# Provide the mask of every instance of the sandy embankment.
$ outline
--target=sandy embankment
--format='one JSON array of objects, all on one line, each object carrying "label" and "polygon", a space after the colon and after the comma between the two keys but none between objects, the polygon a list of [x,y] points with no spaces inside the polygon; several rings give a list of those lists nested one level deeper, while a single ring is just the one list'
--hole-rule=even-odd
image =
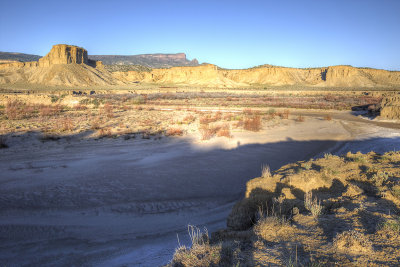
[{"label": "sandy embankment", "polygon": [[279,125],[258,133],[242,132],[233,132],[234,139],[219,138],[206,142],[199,142],[193,137],[152,140],[77,140],[36,143],[29,138],[25,141],[16,137],[22,145],[0,150],[0,260],[4,265],[90,265],[119,266],[124,264],[150,266],[159,265],[169,260],[177,243],[176,234],[179,233],[181,243],[186,243],[185,230],[188,224],[206,226],[211,231],[225,226],[226,217],[235,201],[242,196],[246,181],[260,175],[261,164],[268,164],[274,169],[290,162],[307,159],[330,150],[342,152],[347,149],[357,150],[370,149],[400,149],[400,130],[389,130],[364,122],[325,120],[313,117],[302,123],[292,122],[287,125]]}]

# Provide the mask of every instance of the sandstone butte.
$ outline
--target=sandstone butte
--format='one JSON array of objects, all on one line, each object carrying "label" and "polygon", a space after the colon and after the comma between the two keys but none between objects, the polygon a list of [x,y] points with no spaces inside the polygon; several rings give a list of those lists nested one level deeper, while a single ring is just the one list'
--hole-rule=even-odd
[{"label": "sandstone butte", "polygon": [[0,84],[39,84],[51,86],[71,86],[122,85],[128,86],[138,82],[158,84],[172,84],[217,87],[240,87],[264,85],[269,86],[298,86],[321,87],[364,87],[368,88],[377,87],[390,87],[395,89],[400,86],[400,72],[348,66],[334,66],[318,68],[291,68],[267,65],[248,69],[241,69],[235,70],[223,69],[211,64],[205,64],[198,66],[173,67],[166,69],[153,69],[149,72],[144,71],[110,72],[106,70],[101,62],[88,59],[87,50],[76,46],[60,44],[53,46],[50,52],[38,61],[30,62],[14,62],[0,64]]}]

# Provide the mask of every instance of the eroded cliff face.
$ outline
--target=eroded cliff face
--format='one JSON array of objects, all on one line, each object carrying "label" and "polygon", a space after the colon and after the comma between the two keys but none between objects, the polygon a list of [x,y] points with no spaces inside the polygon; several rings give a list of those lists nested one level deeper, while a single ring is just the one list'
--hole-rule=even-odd
[{"label": "eroded cliff face", "polygon": [[28,62],[17,62],[0,64],[0,83],[25,83],[62,86],[82,86],[105,85],[114,85],[123,83],[113,77],[110,72],[104,69],[102,62],[88,59],[88,55],[87,50],[76,46],[60,44],[62,45],[54,45],[49,53],[38,61]]},{"label": "eroded cliff face", "polygon": [[61,64],[88,64],[88,55],[87,50],[80,47],[70,45],[61,44],[57,45],[54,45],[49,53],[44,57],[39,59],[39,67],[49,67],[50,65]]},{"label": "eroded cliff face", "polygon": [[195,67],[176,67],[168,69],[154,69],[150,72],[129,71],[125,72],[113,72],[114,77],[129,82],[135,81],[138,82],[161,83],[180,84],[229,87],[259,85],[280,86],[291,85],[302,86],[335,87],[385,87],[400,86],[400,72],[382,70],[358,68],[347,66],[337,66],[318,68],[301,69],[270,66],[256,68],[237,70],[229,70],[219,69],[217,66],[209,64]]},{"label": "eroded cliff face", "polygon": [[380,114],[381,118],[395,120],[400,120],[400,95],[396,95],[398,96],[393,96],[387,97],[382,100]]},{"label": "eroded cliff face", "polygon": [[[350,66],[335,66],[319,68],[307,68],[303,69],[282,67],[266,65],[254,68],[237,70],[221,69],[214,65],[208,64],[197,66],[190,66],[166,68],[126,71],[116,71],[111,73],[103,66],[101,62],[89,59],[87,51],[80,47],[62,44],[54,46],[46,56],[34,62],[15,62],[0,64],[0,83],[38,83],[48,85],[84,86],[101,85],[130,84],[134,82],[186,85],[217,87],[275,86],[355,87],[371,88],[376,87],[391,87],[400,86],[400,72],[362,68],[357,68]],[[164,59],[168,57],[178,60],[186,60],[186,54],[162,55],[164,54],[152,54],[153,59]]]}]

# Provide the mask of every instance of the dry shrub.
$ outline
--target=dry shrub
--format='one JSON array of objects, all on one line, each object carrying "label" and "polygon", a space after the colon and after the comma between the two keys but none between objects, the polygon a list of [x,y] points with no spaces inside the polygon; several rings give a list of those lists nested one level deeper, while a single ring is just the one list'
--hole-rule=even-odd
[{"label": "dry shrub", "polygon": [[113,118],[114,116],[114,108],[112,104],[108,102],[104,104],[103,109],[104,114],[109,118]]},{"label": "dry shrub", "polygon": [[248,117],[244,119],[243,126],[244,129],[250,131],[254,131],[256,132],[261,130],[261,117],[258,115],[253,115],[255,116]]},{"label": "dry shrub", "polygon": [[280,117],[283,119],[288,119],[289,117],[290,111],[288,110],[284,110],[281,114],[280,112]]},{"label": "dry shrub", "polygon": [[207,124],[221,120],[222,117],[221,112],[218,112],[213,116],[210,114],[205,115],[200,117],[200,124]]},{"label": "dry shrub", "polygon": [[185,116],[182,122],[186,124],[189,124],[195,121],[196,119],[196,117],[192,115],[188,115],[186,116]]},{"label": "dry shrub", "polygon": [[268,178],[272,177],[272,176],[269,165],[263,165],[261,169],[261,173],[262,173],[261,177],[266,178]]},{"label": "dry shrub", "polygon": [[244,109],[243,112],[245,115],[253,115],[253,111],[250,109]]},{"label": "dry shrub", "polygon": [[329,114],[325,116],[324,115],[324,120],[331,121],[332,120],[332,116]]},{"label": "dry shrub", "polygon": [[380,224],[379,228],[380,232],[385,234],[387,237],[391,237],[391,236],[395,237],[399,237],[400,235],[400,217],[393,217],[389,219],[387,219]]},{"label": "dry shrub", "polygon": [[58,127],[60,131],[64,132],[67,131],[72,131],[74,128],[74,124],[72,120],[73,119],[68,118],[64,118],[59,121],[59,127]]},{"label": "dry shrub", "polygon": [[228,113],[224,115],[223,118],[224,120],[229,121],[233,120],[234,117],[232,113]]},{"label": "dry shrub", "polygon": [[305,120],[304,116],[300,115],[296,118],[297,123],[298,122],[304,122]]},{"label": "dry shrub", "polygon": [[313,217],[317,218],[322,213],[323,207],[316,197],[314,198],[313,199],[312,192],[310,191],[305,194],[304,201],[304,205],[306,209],[312,213]]},{"label": "dry shrub", "polygon": [[31,116],[32,116],[35,111],[35,110],[34,106],[30,105],[28,105],[25,103],[19,100],[9,100],[6,105],[5,110],[5,114],[9,120],[20,119],[27,118]]},{"label": "dry shrub", "polygon": [[39,115],[42,117],[47,117],[57,115],[62,111],[62,107],[59,105],[53,105],[55,106],[47,105],[41,105],[39,108]]},{"label": "dry shrub", "polygon": [[221,129],[218,129],[216,133],[217,137],[223,137],[232,138],[232,136],[230,130],[229,124],[226,123],[224,124],[219,128]]},{"label": "dry shrub", "polygon": [[74,109],[80,111],[87,110],[87,106],[86,105],[78,104],[74,106]]},{"label": "dry shrub", "polygon": [[97,130],[101,128],[102,122],[101,118],[99,117],[94,117],[96,118],[92,118],[91,121],[91,129],[93,130]]},{"label": "dry shrub", "polygon": [[167,136],[182,136],[183,134],[183,130],[179,128],[171,128],[167,130],[165,134]]},{"label": "dry shrub", "polygon": [[209,239],[208,232],[206,228],[204,230],[204,234],[197,226],[188,225],[188,231],[190,239],[192,244],[190,249],[185,246],[179,246],[176,250],[174,254],[173,259],[171,263],[172,266],[215,266],[219,264],[220,260],[220,256],[221,246],[211,246],[209,243]]},{"label": "dry shrub", "polygon": [[103,128],[102,127],[99,131],[99,136],[100,138],[107,137],[111,137],[112,135],[111,128],[107,127]]},{"label": "dry shrub", "polygon": [[258,236],[267,241],[272,242],[278,242],[285,239],[289,238],[290,235],[292,235],[293,231],[292,227],[286,219],[275,214],[269,216],[261,215],[261,216],[254,227],[254,233]]},{"label": "dry shrub", "polygon": [[336,236],[333,243],[334,245],[337,249],[346,253],[367,253],[373,251],[372,244],[370,240],[363,234],[354,230],[349,230],[351,231],[346,231],[336,235]]},{"label": "dry shrub", "polygon": [[208,140],[212,138],[216,133],[216,132],[215,128],[212,127],[207,124],[204,124],[200,126],[199,131],[201,136],[201,140]]}]

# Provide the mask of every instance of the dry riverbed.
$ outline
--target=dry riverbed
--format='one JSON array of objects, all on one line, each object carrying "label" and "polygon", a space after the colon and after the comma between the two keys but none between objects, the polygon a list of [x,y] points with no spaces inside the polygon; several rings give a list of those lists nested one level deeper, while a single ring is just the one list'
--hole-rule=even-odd
[{"label": "dry riverbed", "polygon": [[83,134],[54,140],[42,140],[39,133],[23,133],[8,137],[9,148],[0,150],[0,260],[6,266],[23,265],[52,266],[56,265],[137,266],[151,266],[164,264],[168,262],[178,244],[177,233],[181,244],[187,244],[186,228],[188,224],[207,227],[210,232],[225,227],[226,218],[233,205],[243,194],[247,181],[260,175],[262,164],[268,164],[273,170],[285,164],[321,155],[325,152],[342,153],[352,150],[383,152],[400,148],[400,130],[381,127],[364,120],[347,120],[342,113],[332,113],[332,118],[326,120],[323,116],[306,116],[300,121],[296,117],[275,123],[267,121],[259,132],[248,131],[238,128],[231,128],[230,137],[215,137],[204,141],[197,125],[188,127],[187,134],[181,137],[161,137],[151,136],[147,139],[118,137],[97,139]]}]

